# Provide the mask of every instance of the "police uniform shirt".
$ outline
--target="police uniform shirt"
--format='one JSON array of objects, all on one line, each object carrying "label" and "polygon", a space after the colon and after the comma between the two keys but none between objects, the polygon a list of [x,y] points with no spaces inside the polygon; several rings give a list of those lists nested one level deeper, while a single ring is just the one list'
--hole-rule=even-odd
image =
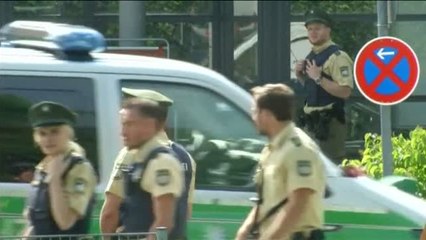
[{"label": "police uniform shirt", "polygon": [[114,194],[114,195],[123,199],[124,198],[123,181],[123,175],[121,171],[123,169],[127,167],[130,158],[128,153],[127,148],[123,148],[119,153],[114,162],[113,170],[111,174],[106,188],[105,193],[109,193]]},{"label": "police uniform shirt", "polygon": [[191,161],[192,169],[191,182],[189,187],[188,198],[188,204],[193,203],[194,192],[195,188],[195,184],[196,168],[196,163],[192,157],[193,156],[189,156]]},{"label": "police uniform shirt", "polygon": [[[83,160],[83,162],[75,164],[68,172],[65,176],[64,181],[64,188],[69,207],[81,216],[85,215],[89,202],[93,195],[97,182],[95,173],[93,168],[89,162]],[[36,166],[36,172],[46,172],[47,174],[44,180],[45,183],[49,183],[51,180],[46,168],[48,163],[44,160]],[[39,185],[40,183],[39,179],[35,178],[31,184],[35,186]]]},{"label": "police uniform shirt", "polygon": [[[153,197],[157,197],[162,195],[171,193],[176,197],[180,197],[184,188],[184,178],[183,169],[178,159],[169,154],[163,153],[159,153],[155,158],[150,160],[145,169],[145,171],[140,183],[141,188],[148,192],[150,192]],[[151,151],[161,146],[168,146],[169,143],[164,141],[163,134],[165,133],[160,133],[143,145],[136,153],[133,160],[135,162],[143,162],[145,159]]]},{"label": "police uniform shirt", "polygon": [[[188,204],[191,204],[193,201],[194,193],[195,189],[195,185],[196,167],[196,163],[195,161],[189,153],[188,153],[191,163],[192,168],[191,181],[189,186],[188,195]],[[169,140],[168,142],[169,146],[172,144],[172,141]],[[183,167],[184,169],[182,170],[186,171],[185,167]],[[167,139],[167,135],[165,135],[166,137]],[[184,185],[185,187],[185,184]]]},{"label": "police uniform shirt", "polygon": [[[123,199],[124,195],[123,175],[121,170],[126,168],[133,160],[138,151],[138,149],[128,151],[127,148],[123,148],[119,153],[117,157],[114,162],[114,165],[112,173],[110,176],[105,192],[113,194]],[[169,144],[169,140],[165,132],[160,132],[156,137],[157,141],[162,145],[166,145]]]},{"label": "police uniform shirt", "polygon": [[[326,61],[323,65],[322,71],[326,74],[330,76],[336,82],[341,86],[347,86],[353,89],[353,62],[347,53],[343,51],[339,50],[338,52],[331,55]],[[331,45],[336,45],[330,40],[325,43],[319,46],[313,46],[312,51],[317,54],[324,50]]]},{"label": "police uniform shirt", "polygon": [[[314,191],[307,204],[306,209],[302,215],[293,232],[304,231],[314,228],[320,228],[323,223],[323,206],[322,204],[326,181],[323,164],[318,153],[318,146],[300,129],[295,127],[294,123],[292,123],[284,128],[262,152],[260,162],[260,169],[255,176],[255,181],[260,184],[263,180],[263,202],[260,206],[257,220],[262,219],[270,209],[277,205],[281,201],[286,198],[297,189],[306,188]],[[275,214],[259,226],[261,234],[274,222]]]}]

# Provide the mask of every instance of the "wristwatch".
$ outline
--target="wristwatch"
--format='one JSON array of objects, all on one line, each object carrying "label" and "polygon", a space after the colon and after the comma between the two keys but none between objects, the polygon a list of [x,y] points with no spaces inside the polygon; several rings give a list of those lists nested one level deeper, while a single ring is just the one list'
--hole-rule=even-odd
[{"label": "wristwatch", "polygon": [[319,78],[314,79],[314,80],[317,85],[321,85],[320,84],[322,80],[322,76],[317,77]]}]

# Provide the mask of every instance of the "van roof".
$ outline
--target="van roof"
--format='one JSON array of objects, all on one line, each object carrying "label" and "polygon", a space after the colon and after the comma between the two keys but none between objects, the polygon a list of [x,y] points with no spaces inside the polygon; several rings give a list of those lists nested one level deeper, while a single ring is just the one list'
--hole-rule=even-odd
[{"label": "van roof", "polygon": [[56,58],[53,54],[38,50],[23,48],[16,48],[0,47],[0,70],[5,71],[47,72],[86,73],[127,75],[128,76],[134,75],[155,76],[162,76],[167,77],[172,80],[175,79],[178,83],[180,79],[190,79],[198,82],[199,85],[205,86],[209,86],[209,89],[215,89],[219,92],[227,92],[231,98],[234,93],[245,98],[245,103],[251,103],[251,96],[242,88],[222,75],[208,68],[191,63],[178,60],[145,56],[141,56],[109,53],[96,53],[92,54],[94,60],[88,61],[69,61]]},{"label": "van roof", "polygon": [[147,74],[154,73],[161,76],[161,72],[168,72],[168,75],[172,74],[177,77],[182,77],[191,78],[191,74],[209,76],[207,77],[229,81],[225,77],[218,73],[207,68],[194,64],[182,61],[176,60],[152,57],[105,53],[93,53],[93,61],[71,61],[59,59],[52,54],[42,51],[29,49],[0,47],[0,69],[5,70],[40,71],[49,71],[70,72],[81,72],[107,74],[110,73],[118,73],[116,69],[120,68],[120,74]]}]

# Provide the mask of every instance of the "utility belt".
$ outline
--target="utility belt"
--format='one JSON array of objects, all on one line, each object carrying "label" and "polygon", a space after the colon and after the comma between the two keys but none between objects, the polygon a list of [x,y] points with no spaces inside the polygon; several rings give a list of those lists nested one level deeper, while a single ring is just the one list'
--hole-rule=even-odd
[{"label": "utility belt", "polygon": [[[290,240],[325,240],[325,236],[323,230],[319,229],[313,229],[312,231],[306,232],[302,231],[293,233],[290,238]],[[259,235],[258,233],[256,234],[251,233],[248,237],[247,240],[255,240],[259,239]]]},{"label": "utility belt", "polygon": [[330,127],[330,124],[333,118],[337,119],[340,123],[345,124],[346,120],[345,119],[345,113],[343,107],[336,106],[334,103],[331,109],[317,110],[309,113],[305,113],[302,108],[298,115],[298,126],[302,128],[306,128],[310,132],[314,134],[315,138],[321,141],[324,141],[328,139]]},{"label": "utility belt", "polygon": [[261,224],[263,223],[273,215],[282,207],[288,202],[288,199],[286,198],[282,200],[268,211],[262,219],[258,220],[257,217],[258,219],[259,208],[262,203],[262,198],[253,198],[252,201],[256,202],[257,207],[255,215],[254,223],[250,230],[247,240],[255,240],[259,238],[260,234],[259,229]]},{"label": "utility belt", "polygon": [[291,240],[323,240],[325,239],[324,232],[320,229],[315,229],[307,233],[305,232],[297,232],[292,235]]},{"label": "utility belt", "polygon": [[[278,203],[273,207],[267,211],[265,215],[262,219],[258,220],[256,215],[255,217],[255,222],[251,229],[247,238],[247,240],[255,240],[259,239],[260,235],[259,229],[261,224],[263,223],[273,215],[288,202],[288,201],[287,197]],[[293,240],[323,240],[325,239],[323,231],[320,229],[313,229],[309,231],[302,231],[293,233],[290,239]],[[262,203],[262,199],[257,199],[255,198],[251,200],[257,202],[257,208]],[[329,190],[327,194],[326,192],[324,197],[328,197],[330,196],[330,192]],[[258,208],[256,211],[257,216],[258,212]]]}]

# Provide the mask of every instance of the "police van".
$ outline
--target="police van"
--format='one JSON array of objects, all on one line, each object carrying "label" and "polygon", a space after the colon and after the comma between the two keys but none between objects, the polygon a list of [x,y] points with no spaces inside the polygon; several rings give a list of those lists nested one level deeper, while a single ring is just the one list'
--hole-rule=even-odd
[{"label": "police van", "polygon": [[[105,41],[102,35],[95,30],[84,27],[42,22],[16,21],[0,29],[2,36],[0,51],[0,237],[20,234],[26,222],[22,215],[29,184],[20,182],[19,171],[13,170],[18,163],[36,164],[41,157],[32,140],[32,130],[28,124],[27,111],[31,104],[44,100],[55,101],[66,105],[79,114],[76,130],[77,141],[85,148],[100,177],[97,189],[97,202],[91,225],[92,233],[99,233],[99,211],[103,201],[103,192],[112,169],[115,157],[122,147],[120,139],[120,125],[118,113],[122,99],[122,88],[157,90],[175,101],[170,109],[167,125],[167,133],[170,139],[183,145],[192,154],[197,164],[196,189],[192,217],[188,227],[189,239],[232,239],[252,205],[248,198],[255,196],[254,187],[251,178],[261,150],[266,140],[257,133],[250,117],[251,98],[250,94],[223,76],[211,70],[194,64],[170,59],[102,53],[105,48]],[[341,170],[325,157],[323,159],[327,169],[328,183],[332,191],[332,196],[324,200],[326,209],[324,230],[328,239],[393,239],[397,240],[418,239],[419,231],[426,222],[426,203],[422,200],[395,188],[364,177],[345,177]]]}]

